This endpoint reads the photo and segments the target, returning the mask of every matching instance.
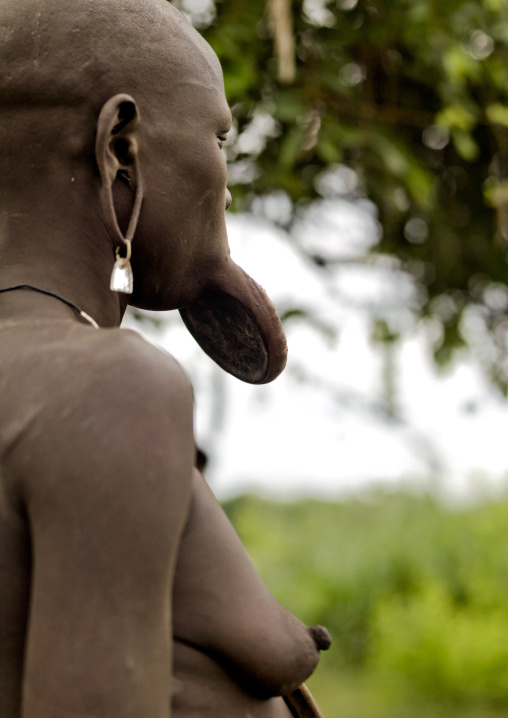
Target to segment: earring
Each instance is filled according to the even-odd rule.
[[[116,260],[114,264],[111,277],[110,288],[113,291],[128,294],[132,294],[133,290],[133,274],[130,260],[132,253],[132,246],[130,241],[126,239],[124,241],[126,245],[127,251],[126,257],[122,258],[120,255],[120,250],[118,246],[116,249]]]
[[[115,249],[116,260],[113,267],[110,284],[110,289],[116,292],[128,294],[133,294],[133,273],[130,261],[132,254],[132,240],[135,233],[139,218],[141,205],[143,197],[141,182],[138,181],[136,191],[135,201],[125,238],[120,230],[116,217],[114,222],[116,231],[126,248],[126,256],[121,258],[119,246]]]

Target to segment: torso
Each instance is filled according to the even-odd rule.
[[[20,480],[23,469],[16,456],[22,457],[28,451],[27,436],[39,410],[41,386],[44,386],[44,375],[38,387],[34,379],[36,367],[40,370],[44,363],[44,345],[49,336],[54,337],[54,324],[39,332],[32,327],[25,331],[14,323],[8,321],[2,323],[0,338],[0,576],[0,714],[6,718],[19,718],[24,654],[29,604],[32,562],[30,529],[25,509]],[[41,340],[41,346],[37,341],[37,334]]]
[[[86,344],[95,330],[74,322],[42,321],[38,323],[5,320],[0,323],[0,627],[0,715],[4,718],[20,718],[23,669],[32,573],[31,531],[26,505],[26,490],[27,480],[25,463],[29,463],[31,452],[39,450],[39,434],[48,414],[65,411],[62,393],[72,395],[71,383],[81,381],[86,370],[85,352],[80,352],[80,344]],[[30,477],[31,481],[42,482],[46,479],[36,473]],[[68,402],[67,413],[71,408],[73,402]]]
[[[4,718],[21,718],[20,700],[32,572],[31,531],[26,509],[27,485],[47,480],[30,461],[31,454],[41,450],[40,441],[47,441],[47,419],[56,415],[63,421],[80,421],[86,431],[87,413],[72,403],[73,389],[85,380],[93,354],[89,344],[100,340],[94,330],[75,323],[55,324],[36,326],[3,326],[0,330],[0,701],[0,715]],[[247,689],[245,681],[239,681],[225,668],[226,662],[212,658],[208,649],[203,650],[177,638],[174,644],[173,715],[178,718],[288,718],[292,715],[281,697],[256,697],[254,678]],[[257,634],[262,622],[267,636],[281,634],[281,639],[274,649],[267,640],[266,653],[277,663],[277,649],[289,665],[289,676],[294,662],[296,682],[310,673],[316,661],[303,626],[270,597],[266,599],[264,587],[256,575],[262,596],[260,606],[267,600],[266,622],[263,612],[251,626],[245,623],[241,605],[238,619],[233,612],[232,621],[241,620],[240,630]],[[188,601],[175,601],[173,620],[176,625],[188,623]],[[184,557],[185,574],[201,570],[197,556],[191,548]],[[239,656],[245,665],[245,673],[256,675],[256,657],[250,667],[248,641],[245,656]],[[45,447],[50,451],[62,450],[57,441],[54,447]],[[220,593],[220,580],[211,592]],[[27,481],[26,466],[30,466],[31,475]],[[297,655],[301,643],[302,661]],[[223,547],[228,550],[228,538]],[[219,651],[222,636],[218,636]],[[256,640],[263,642],[261,634]]]

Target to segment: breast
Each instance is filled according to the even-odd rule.
[[[177,718],[223,718],[292,718],[292,714],[282,697],[274,697],[266,700],[249,694],[222,665],[207,654],[179,641],[174,642],[174,663],[172,689],[172,715]]]

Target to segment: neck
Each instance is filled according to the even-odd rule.
[[[49,296],[58,300],[75,311],[83,320],[97,329],[100,328],[96,321],[82,310],[77,305],[58,294],[45,289],[40,288],[30,284],[19,284],[1,288],[0,289],[0,294],[4,294],[9,292],[25,290],[26,291],[34,291],[45,296]]]
[[[21,284],[29,284],[54,293],[78,306],[103,327],[119,326],[127,305],[127,296],[113,292],[109,288],[111,273],[115,259],[110,240],[104,227],[100,221],[100,214],[92,209],[95,204],[79,199],[70,192],[65,199],[57,192],[59,202],[42,202],[32,197],[29,206],[18,201],[15,208],[0,213],[0,288]],[[49,306],[44,302],[41,307]]]

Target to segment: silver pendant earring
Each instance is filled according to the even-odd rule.
[[[119,248],[116,249],[116,260],[113,267],[110,284],[110,289],[116,292],[128,294],[133,294],[133,274],[130,260],[132,252],[131,244],[130,240],[124,240],[126,247],[126,257],[121,257],[120,254]]]
[[[136,192],[135,200],[127,232],[125,238],[120,230],[115,214],[114,217],[114,226],[117,236],[126,248],[126,256],[121,258],[119,246],[115,249],[116,260],[113,267],[110,284],[110,289],[113,291],[128,294],[133,294],[133,272],[130,260],[132,255],[132,240],[134,236],[139,218],[143,195],[141,181],[138,181]]]

